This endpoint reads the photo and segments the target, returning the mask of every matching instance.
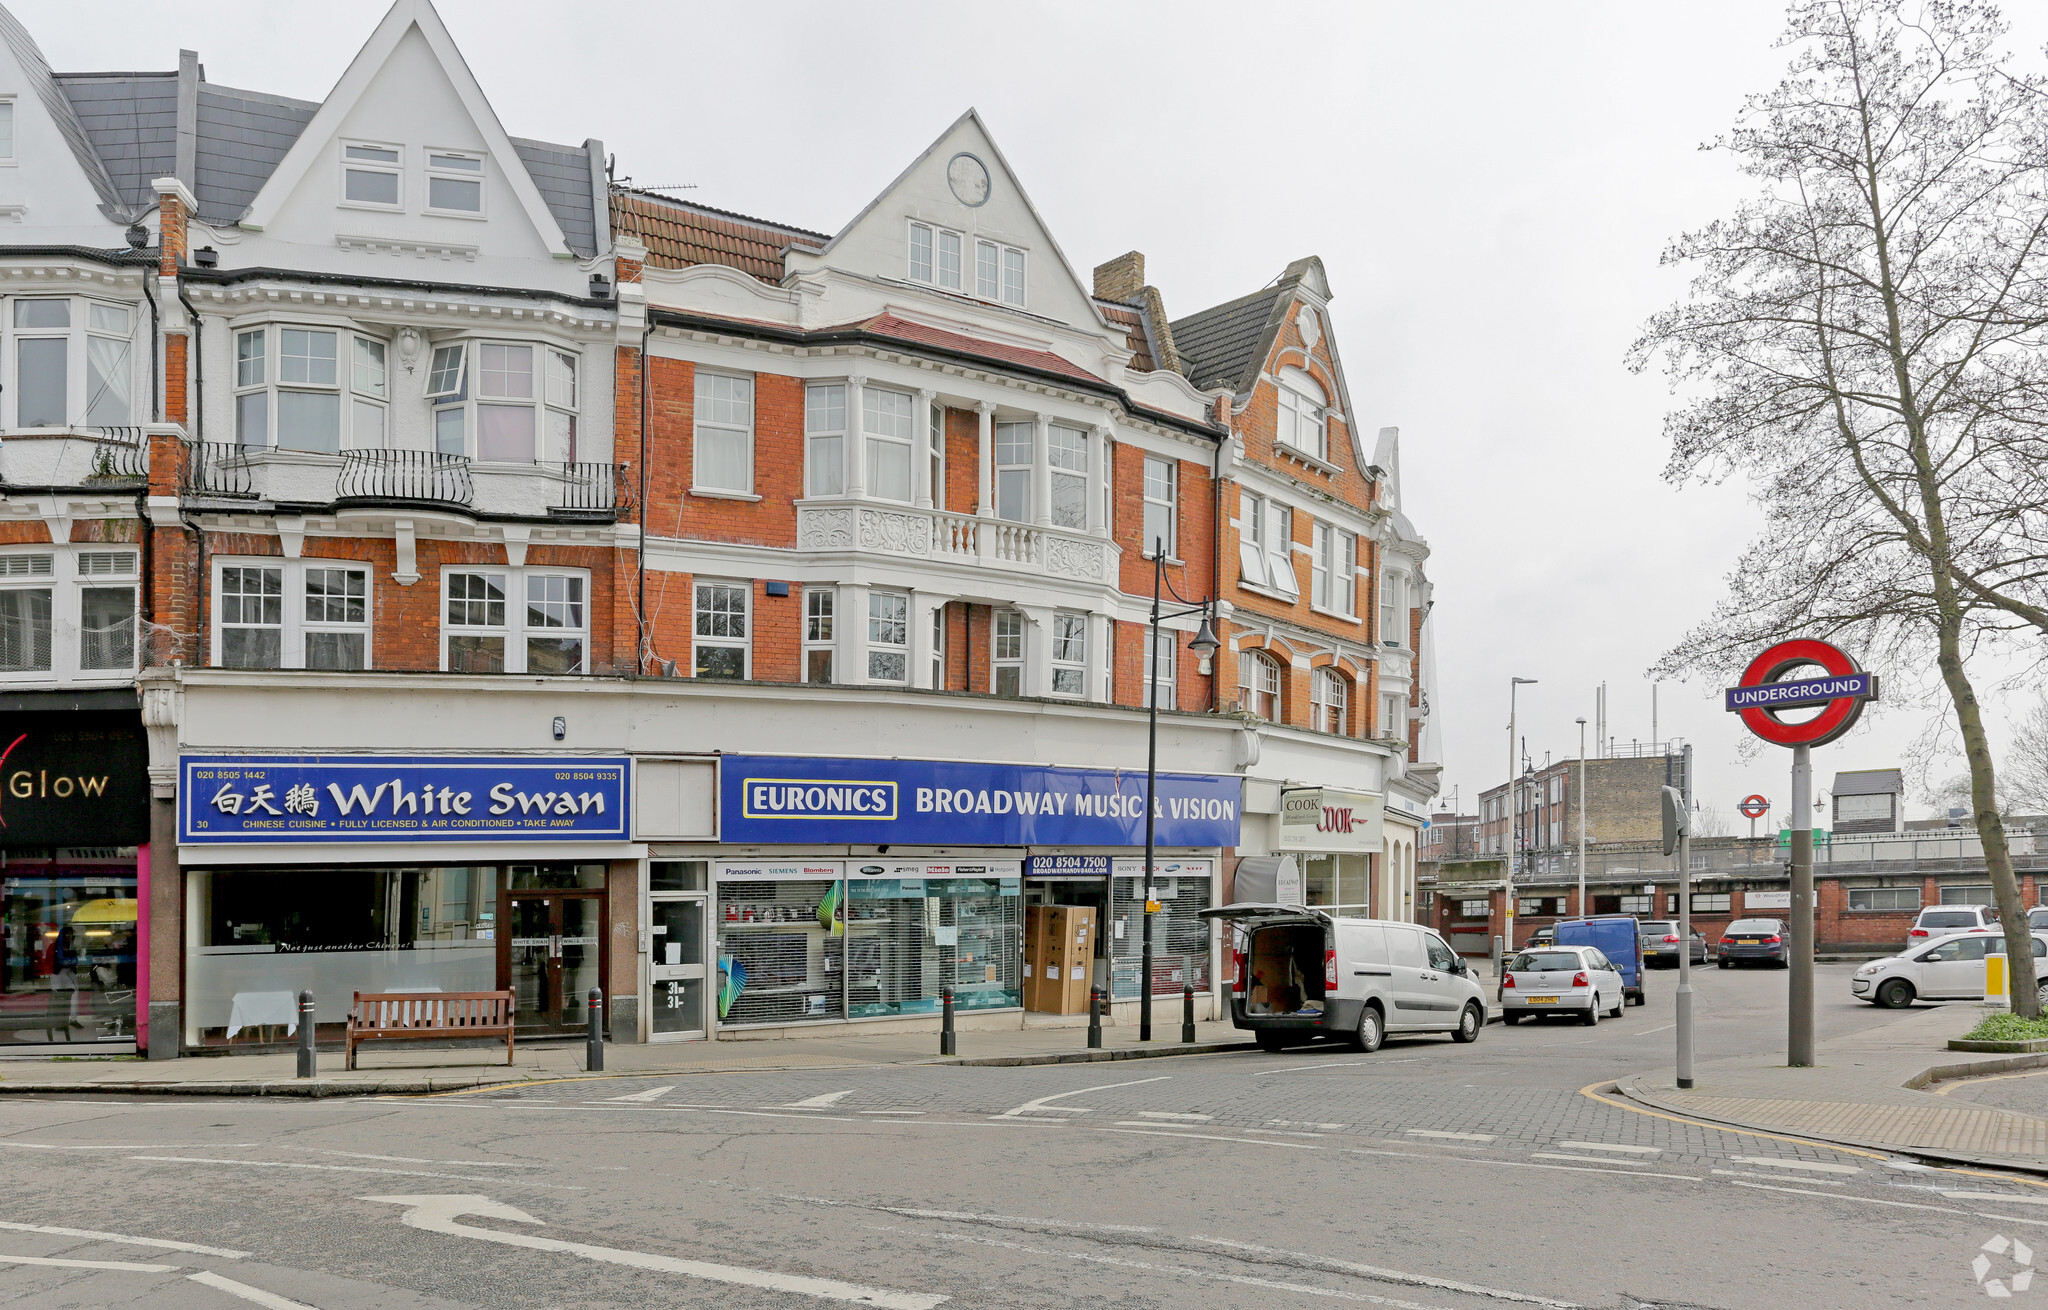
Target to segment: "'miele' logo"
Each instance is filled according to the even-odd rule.
[[[104,798],[110,775],[83,775],[59,774],[52,778],[48,770],[22,770],[5,773],[5,794],[21,800],[54,798],[67,799],[74,797]],[[7,760],[30,734],[24,733],[17,736],[0,754],[0,773],[4,773]],[[0,805],[0,827],[7,826],[4,811],[4,805]]]

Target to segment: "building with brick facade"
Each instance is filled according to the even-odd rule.
[[[1091,976],[1126,1015],[1141,991],[1216,993],[1222,948],[1198,910],[1228,899],[1238,857],[1293,856],[1316,903],[1413,918],[1415,837],[1436,779],[1424,707],[1428,549],[1399,510],[1398,435],[1382,430],[1368,456],[1329,329],[1321,263],[1304,259],[1267,292],[1175,322],[1134,254],[1079,276],[975,113],[965,114],[837,233],[819,233],[610,184],[604,148],[509,138],[428,0],[397,0],[323,101],[216,86],[190,52],[166,73],[59,75],[2,9],[0,71],[23,190],[7,243],[0,497],[0,708],[52,765],[96,744],[123,769],[13,804],[6,911],[11,947],[0,1011],[18,1043],[95,1039],[164,1056],[279,1037],[302,988],[337,1022],[352,991],[512,991],[523,1033],[573,1032],[598,986],[615,1041],[760,1035],[805,1022],[931,1023],[947,989],[972,1023],[1022,1023],[1028,905],[1088,905],[1102,926]],[[1154,581],[1207,611],[1221,648],[1195,648],[1202,613],[1172,616],[1147,650]],[[1147,703],[1157,699],[1160,783],[1146,823]],[[1285,800],[1315,820],[1287,840]],[[1157,838],[1148,912],[1142,833]]]

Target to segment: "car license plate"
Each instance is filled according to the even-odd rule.
[[[1553,1004],[1557,1003],[1557,998],[1553,996],[1534,996],[1525,998],[1526,1004]]]
[[[1751,946],[1760,944],[1759,940],[1755,939],[1739,939],[1737,944],[1745,946]]]

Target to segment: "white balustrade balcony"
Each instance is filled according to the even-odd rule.
[[[895,556],[956,562],[1002,571],[1102,584],[1114,584],[1121,552],[1114,543],[1091,533],[957,513],[859,501],[833,501],[798,505],[798,549],[822,551],[866,551]]]

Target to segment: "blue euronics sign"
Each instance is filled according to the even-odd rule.
[[[1749,709],[1777,709],[1821,705],[1843,698],[1870,698],[1875,696],[1875,674],[1865,671],[1806,680],[1773,682],[1725,689],[1726,711],[1733,712]]]
[[[623,757],[325,756],[187,756],[181,757],[179,840],[189,843],[323,843],[625,840],[629,836],[629,760]]]
[[[1143,845],[1145,775],[1140,772],[964,762],[725,755],[720,762],[720,836],[726,843],[831,843],[929,845],[1071,845],[1132,846]],[[1237,777],[1161,773],[1154,810],[1155,842],[1168,847],[1237,846],[1242,783]]]

